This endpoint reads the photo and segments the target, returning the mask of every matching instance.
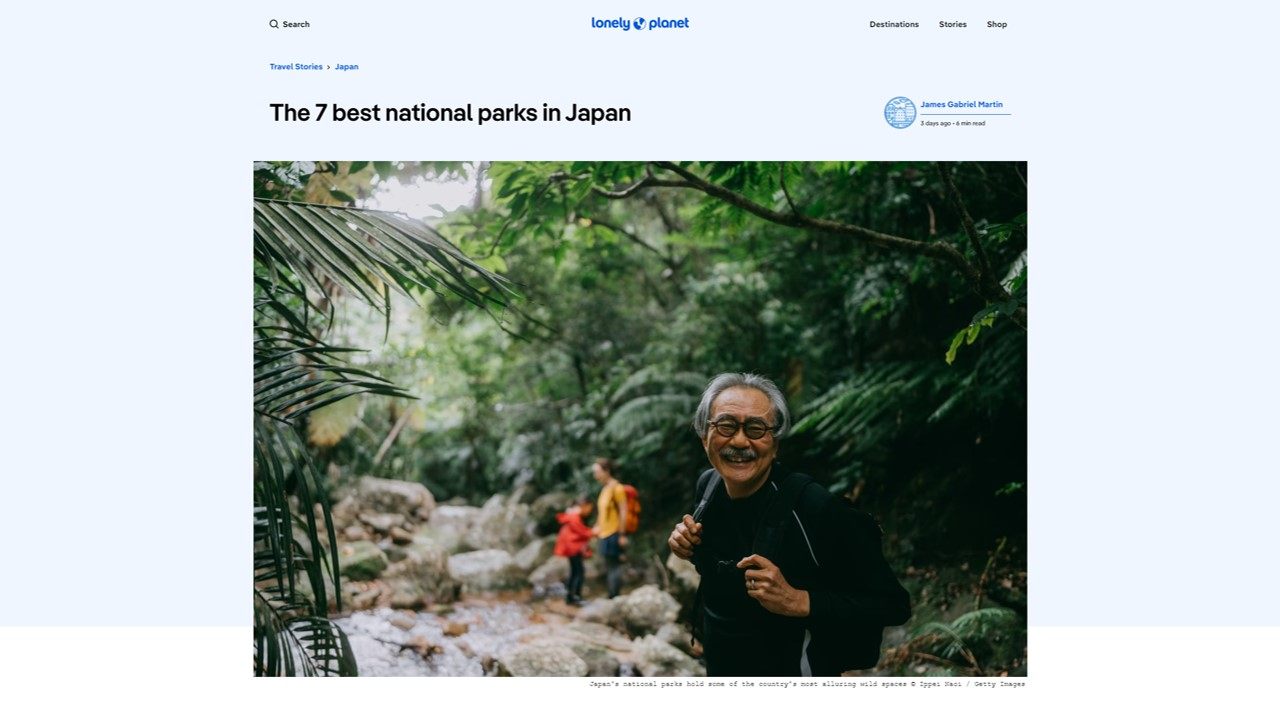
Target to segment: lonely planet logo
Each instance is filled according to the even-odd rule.
[[[885,118],[889,125],[897,129],[903,129],[909,127],[916,118],[917,112],[915,104],[908,98],[900,96],[892,99],[886,104],[884,111]]]

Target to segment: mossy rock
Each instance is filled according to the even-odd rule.
[[[375,543],[364,541],[340,545],[340,564],[342,576],[354,580],[374,580],[386,569],[389,563],[386,555]]]

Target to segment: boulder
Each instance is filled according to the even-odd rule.
[[[539,565],[528,577],[529,584],[536,588],[545,588],[565,581],[569,573],[569,565],[567,557],[552,556]]]
[[[357,501],[364,508],[375,512],[399,514],[408,517],[416,515],[425,519],[429,517],[436,504],[434,498],[429,490],[419,483],[377,478],[370,476],[366,476],[361,479],[356,492]]]
[[[474,549],[466,544],[466,536],[479,513],[479,508],[467,506],[439,506],[433,511],[431,519],[423,526],[419,528],[416,534],[420,538],[432,541],[450,553]]]
[[[510,495],[506,498],[506,502],[510,505],[523,504],[527,504],[536,498],[536,490],[531,484],[517,484],[513,489]]]
[[[514,561],[522,572],[531,572],[552,556],[556,540],[555,537],[544,537],[532,541],[519,550],[514,556]]]
[[[569,563],[567,558],[553,555],[549,557],[528,575],[528,583],[534,587],[546,588],[565,581],[569,574]],[[590,581],[598,579],[602,574],[595,564],[588,562],[585,566],[585,580]]]
[[[614,677],[619,674],[620,662],[617,657],[604,648],[593,644],[568,640],[565,645],[587,665],[587,675],[593,677]]]
[[[335,528],[345,528],[355,523],[357,516],[361,510],[358,501],[351,495],[343,498],[332,506],[330,514]]]
[[[669,644],[687,655],[695,656],[691,645],[691,634],[688,628],[682,625],[674,623],[668,623],[659,628],[655,635],[659,639]]]
[[[382,534],[387,534],[393,528],[398,527],[405,522],[405,516],[398,513],[387,513],[361,512],[358,516],[359,521],[364,524]]]
[[[691,607],[700,581],[700,577],[693,563],[670,554],[665,564],[668,582],[668,590],[683,606]]]
[[[667,593],[652,585],[646,585],[616,599],[618,619],[628,632],[635,636],[652,634],[665,624],[675,622],[680,610],[680,604]]]
[[[473,592],[511,588],[522,584],[524,580],[510,553],[504,550],[488,549],[458,554],[449,557],[448,568],[450,575],[461,585],[464,592]]]
[[[633,641],[633,655],[637,669],[644,677],[658,677],[662,676],[679,677],[705,676],[705,668],[695,660],[656,636],[650,635]]]
[[[588,664],[564,644],[545,640],[517,646],[499,655],[500,674],[518,677],[585,677],[588,672]]]
[[[449,556],[439,547],[429,543],[416,541],[401,548],[405,558],[388,566],[381,576],[391,590],[391,603],[393,607],[406,608],[422,608],[435,603],[452,601],[456,598],[460,585],[449,572]]]
[[[562,491],[555,491],[539,497],[532,502],[529,509],[530,519],[534,526],[534,531],[539,535],[555,534],[558,530],[559,526],[555,516],[566,509],[575,499],[572,494]]]
[[[618,675],[621,664],[615,653],[631,653],[631,641],[623,634],[599,624],[575,622],[565,626],[534,626],[525,637],[525,642],[558,644],[568,648],[586,663],[588,675],[594,677],[612,677]]]
[[[339,545],[341,575],[354,580],[374,580],[388,565],[388,560],[384,552],[376,545],[367,541],[359,541]]]
[[[682,622],[691,622],[697,590],[700,582],[700,577],[695,567],[690,561],[682,559],[672,554],[668,556],[665,566],[666,590],[680,603],[681,609],[678,620]]]
[[[311,586],[309,578],[305,573],[298,573],[295,579],[294,588],[298,595],[309,603],[316,603],[316,598]],[[325,590],[327,610],[332,613],[338,609],[332,580],[327,572],[322,572],[323,585]],[[349,609],[350,601],[354,594],[352,583],[348,582],[341,583],[344,608]]]
[[[520,546],[524,538],[525,526],[529,519],[528,506],[520,503],[510,503],[501,495],[493,495],[481,508],[465,537],[466,545],[478,549],[499,549],[514,553]]]
[[[631,648],[631,641],[627,636],[615,629],[604,624],[583,620],[580,614],[575,620],[567,625],[557,629],[564,637],[594,645],[616,652],[629,652]]]
[[[618,627],[622,625],[619,610],[618,599],[609,599],[600,598],[590,601],[581,607],[577,615],[578,620],[585,623],[594,623],[614,627]]]

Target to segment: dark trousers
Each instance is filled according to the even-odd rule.
[[[606,572],[606,584],[609,598],[613,598],[620,594],[622,582],[622,573],[621,558],[618,556],[605,556]]]
[[[583,556],[575,556],[569,557],[570,574],[566,584],[567,598],[571,600],[580,598],[585,577],[584,564]]]
[[[606,574],[606,584],[609,598],[614,598],[620,593],[622,582],[622,572],[620,536],[616,533],[600,540],[599,547],[601,555],[605,558]]]

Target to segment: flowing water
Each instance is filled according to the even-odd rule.
[[[441,613],[419,612],[382,608],[358,612],[335,621],[348,635],[362,676],[476,676],[493,675],[495,668],[493,659],[528,636],[547,632],[547,626],[567,622],[569,618],[552,613],[541,612],[524,600],[470,599],[451,606],[451,611]]]
[[[337,621],[349,637],[362,676],[481,676],[492,673],[492,663],[488,660],[513,646],[530,626],[531,609],[523,603],[511,602],[459,604],[447,616],[424,612],[412,612],[383,608],[359,612]],[[452,628],[456,636],[445,633]],[[466,632],[456,634],[465,625]]]

